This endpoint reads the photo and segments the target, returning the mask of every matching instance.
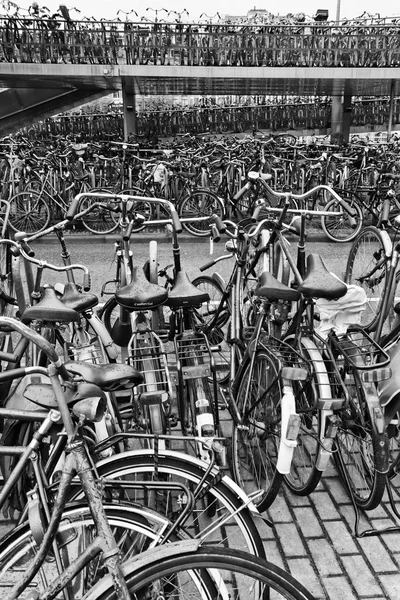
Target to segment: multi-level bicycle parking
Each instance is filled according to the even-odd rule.
[[[255,132],[242,138],[182,137],[156,148],[137,140],[133,143],[78,143],[53,136],[51,152],[40,150],[26,138],[4,140],[1,164],[0,315],[0,390],[2,426],[0,465],[4,479],[0,506],[19,521],[0,543],[0,584],[10,600],[28,592],[28,598],[190,597],[225,598],[338,598],[340,565],[351,564],[366,544],[357,538],[389,529],[397,512],[399,415],[396,369],[398,336],[399,178],[398,144],[395,137],[385,144],[355,142],[346,146],[297,140],[292,134],[270,136]],[[87,266],[73,263],[64,230],[82,227],[93,233],[117,234],[115,289],[98,314]],[[225,255],[195,265],[203,271],[228,258],[234,265],[225,282],[218,273],[190,280],[179,241],[183,229],[199,238],[211,237],[211,247],[225,241]],[[19,41],[18,52],[31,52],[29,59],[80,62],[87,53],[88,39],[65,19],[73,35],[57,39],[64,45],[50,51],[43,30],[36,39],[42,43],[33,49],[28,38]],[[332,480],[341,479],[342,550],[333,555],[315,548],[334,535],[338,514],[312,522],[309,507],[333,497]],[[152,240],[144,266],[137,260],[134,239],[149,227],[166,228],[172,242],[167,262],[160,265],[156,240]],[[281,569],[264,560],[275,518],[295,547]],[[259,51],[249,40],[266,32],[246,30],[225,61],[259,62]],[[315,233],[342,255],[335,276],[311,244]],[[395,576],[398,566],[383,565],[367,594],[395,598],[385,573]],[[274,34],[289,37],[273,58],[282,61],[291,39],[310,26],[291,23],[273,24]],[[43,248],[37,240],[56,234],[61,246],[62,267],[42,259]],[[191,61],[221,61],[212,26],[207,29],[208,41]],[[124,56],[110,37],[101,39],[108,47],[102,57],[96,49],[96,61],[115,61]],[[152,28],[148,62],[170,61],[158,53],[158,29]],[[357,598],[367,595],[353,574],[339,583]],[[180,47],[183,28],[174,24],[175,60],[186,62],[189,56]],[[304,554],[313,555],[320,575],[317,585],[304,568]],[[366,23],[350,25],[381,36],[375,16]],[[389,546],[379,535],[380,552],[368,553],[370,563],[383,558]],[[360,531],[359,520],[373,520],[373,531]],[[289,516],[282,507],[283,496],[293,499]],[[297,543],[299,531],[310,544],[306,551]],[[66,282],[50,280],[48,273],[65,274]],[[352,38],[353,59],[360,60],[360,48]],[[344,533],[354,526],[352,548]],[[334,60],[340,67],[344,59],[335,49]],[[365,63],[373,59],[363,47]],[[82,285],[73,273],[84,273]],[[259,515],[267,509],[267,524]],[[349,249],[346,271],[343,258]]]

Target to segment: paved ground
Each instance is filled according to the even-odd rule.
[[[360,538],[354,536],[355,515],[350,499],[341,484],[336,471],[332,463],[317,489],[308,497],[296,497],[284,487],[267,515],[274,525],[271,529],[260,523],[267,554],[269,560],[282,566],[289,571],[319,599],[340,600],[383,599],[400,600],[400,532],[381,533],[377,536]],[[396,521],[386,496],[380,508],[361,516],[360,530],[381,528],[400,524],[400,518]],[[394,498],[400,511],[400,481],[395,481]],[[4,534],[13,524],[1,517],[0,526],[0,535]]]

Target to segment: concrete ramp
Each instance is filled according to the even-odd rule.
[[[86,103],[110,94],[111,90],[100,90],[76,89],[72,90],[45,88],[11,88],[0,90],[0,137],[11,134],[24,127],[28,127],[36,121],[41,120],[59,113],[76,108]]]

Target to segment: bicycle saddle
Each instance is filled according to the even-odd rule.
[[[280,282],[268,271],[264,271],[260,276],[256,287],[254,291],[255,296],[264,298],[271,301],[282,300],[290,302],[300,300],[301,295],[296,289],[291,288]]]
[[[98,297],[94,294],[87,292],[80,292],[77,287],[75,283],[69,282],[65,285],[63,294],[60,299],[63,304],[67,307],[74,310],[79,313],[83,312],[97,305],[98,303]]]
[[[107,392],[111,392],[119,390],[128,389],[138,385],[143,382],[143,377],[141,373],[131,366],[126,364],[94,364],[86,362],[74,361],[68,361],[64,364],[66,368],[71,374],[78,375],[88,383],[95,384],[102,390]]]
[[[174,286],[170,291],[166,305],[173,308],[188,307],[200,306],[201,304],[210,300],[209,294],[199,289],[191,283],[185,271],[179,271],[176,275]]]
[[[132,279],[131,283],[118,289],[115,295],[116,302],[130,311],[151,310],[165,303],[168,297],[168,293],[165,288],[154,283],[150,283],[147,279],[143,270],[141,267],[134,267],[132,274]]]
[[[347,286],[341,281],[329,272],[319,254],[309,254],[307,258],[307,275],[298,289],[306,298],[321,298],[329,300],[333,300],[343,297],[347,292]]]
[[[41,300],[35,305],[26,308],[22,315],[21,320],[25,323],[36,319],[49,322],[75,322],[79,320],[79,316],[77,312],[71,308],[63,304],[57,297],[55,291],[52,287],[45,286]]]

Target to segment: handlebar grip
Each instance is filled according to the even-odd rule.
[[[220,240],[221,239],[220,234],[216,226],[217,225],[212,225],[211,230],[211,235],[214,242],[218,243]]]
[[[203,272],[215,265],[215,261],[214,260],[205,264],[198,269],[202,272]]]
[[[23,240],[20,243],[23,250],[28,256],[32,258],[33,257],[35,256],[35,251],[30,247],[28,243]]]
[[[66,214],[66,219],[69,220],[73,220],[77,212],[80,201],[80,198],[76,197],[72,200],[72,201],[70,205]]]
[[[226,229],[226,225],[223,222],[219,215],[213,214],[213,219],[216,227],[220,233],[225,233]]]
[[[91,288],[91,276],[89,272],[88,273],[84,273],[83,284],[83,288],[85,292],[89,291]]]
[[[177,210],[171,210],[171,215],[173,227],[176,233],[181,233],[182,231],[182,225],[177,212],[175,211]]]
[[[257,221],[260,215],[261,210],[263,206],[263,204],[259,203],[261,204],[257,204],[254,210],[251,218],[256,221]]]

